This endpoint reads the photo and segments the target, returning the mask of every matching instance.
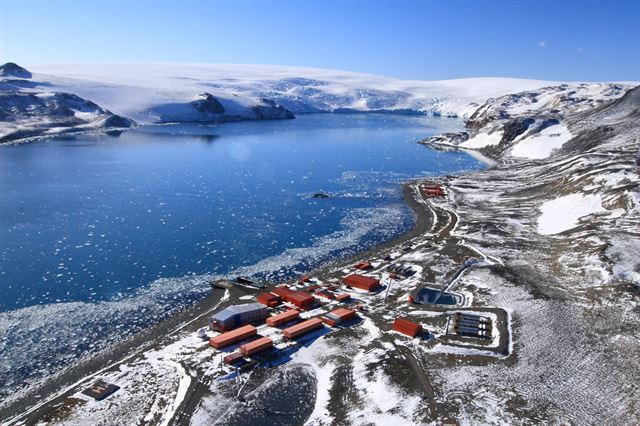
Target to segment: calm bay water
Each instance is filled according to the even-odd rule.
[[[460,128],[461,122],[449,119],[380,115],[317,114],[286,121],[236,123],[216,126],[189,124],[144,127],[114,136],[73,136],[25,144],[0,146],[0,336],[0,381],[15,384],[39,377],[42,369],[56,370],[57,366],[97,348],[79,336],[94,333],[100,318],[100,335],[107,343],[158,319],[206,294],[206,280],[225,274],[249,274],[273,281],[293,276],[325,262],[400,235],[412,226],[414,216],[401,200],[400,183],[418,175],[441,175],[483,167],[465,153],[437,152],[415,142],[427,135]],[[19,359],[46,332],[57,335],[46,351],[30,360]],[[322,191],[331,194],[331,199],[314,199],[312,194]],[[25,338],[24,328],[34,331]]]

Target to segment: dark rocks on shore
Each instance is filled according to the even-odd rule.
[[[101,123],[103,127],[110,128],[129,128],[135,125],[134,121],[125,117],[119,115],[113,114],[110,115]]]
[[[206,92],[200,95],[204,99],[200,99],[190,102],[194,109],[202,113],[207,114],[225,114],[225,109],[218,99],[214,96]]]
[[[469,138],[469,132],[459,132],[457,133],[445,133],[438,135],[432,136],[420,141],[420,143],[430,145],[428,144],[433,144],[458,145],[468,140]]]
[[[0,76],[3,77],[32,78],[32,73],[26,69],[12,62],[8,62],[0,66]]]
[[[252,108],[257,120],[282,119],[293,119],[295,118],[294,114],[282,106],[277,104],[273,101],[268,99],[263,98],[261,101],[264,105],[257,105]]]

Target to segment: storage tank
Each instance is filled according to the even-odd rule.
[[[247,304],[230,306],[216,313],[210,317],[209,326],[211,330],[222,331],[226,331],[231,330],[240,326],[265,319],[268,315],[268,311],[266,307],[259,303],[251,303]]]

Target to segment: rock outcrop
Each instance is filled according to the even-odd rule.
[[[0,77],[6,77],[25,78],[27,79],[32,77],[32,73],[26,69],[12,62],[8,62],[0,66]]]
[[[0,143],[21,139],[58,134],[65,134],[93,130],[108,130],[118,128],[129,128],[135,124],[132,120],[116,115],[92,102],[76,95],[62,92],[52,93],[33,93],[17,91],[0,91]]]

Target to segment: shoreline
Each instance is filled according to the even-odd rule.
[[[77,364],[59,372],[52,378],[43,382],[41,386],[36,386],[21,397],[0,410],[0,425],[13,424],[20,421],[36,420],[48,412],[47,408],[60,402],[70,395],[70,391],[102,372],[112,369],[124,362],[158,346],[158,340],[169,339],[177,333],[191,325],[193,333],[207,322],[198,322],[196,327],[192,326],[195,321],[204,317],[214,310],[236,302],[240,296],[257,294],[264,291],[237,286],[230,290],[222,290],[211,287],[210,294],[203,299],[196,302],[194,306],[185,309],[101,351],[79,360]],[[421,178],[414,178],[401,184],[403,201],[409,206],[415,218],[413,226],[401,235],[362,251],[326,263],[308,272],[309,275],[327,275],[341,265],[348,265],[362,259],[373,257],[424,234],[434,224],[427,205],[417,202],[413,194],[412,185]],[[39,402],[44,394],[51,397],[44,402]],[[223,300],[226,291],[230,291],[229,297]],[[269,287],[277,285],[270,282]],[[435,180],[444,178],[433,177]]]

